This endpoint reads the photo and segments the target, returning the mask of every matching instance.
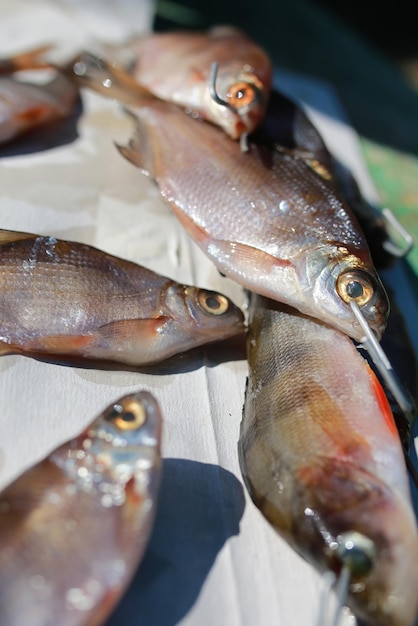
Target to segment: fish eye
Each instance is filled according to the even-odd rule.
[[[233,84],[228,90],[226,95],[226,99],[229,105],[235,109],[239,109],[251,105],[255,101],[257,97],[257,93],[255,87],[249,83],[242,81]]]
[[[113,422],[115,426],[121,430],[133,430],[137,429],[145,423],[146,417],[146,412],[143,406],[134,400],[127,399],[120,404],[118,403],[114,404],[107,414],[106,417],[107,420]]]
[[[199,290],[197,298],[199,304],[205,312],[214,315],[222,315],[228,311],[229,307],[229,302],[227,298],[223,295],[208,291],[203,290]]]
[[[374,564],[376,556],[376,548],[374,542],[366,536],[357,532],[353,531],[338,535],[337,542],[336,555],[343,566],[347,568],[352,576],[359,576],[367,574],[372,568]]]
[[[338,293],[344,302],[348,303],[353,300],[360,306],[367,304],[372,298],[375,292],[374,285],[370,276],[365,271],[359,270],[350,271],[344,272],[338,276],[336,287]]]

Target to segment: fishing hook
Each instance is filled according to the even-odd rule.
[[[389,389],[400,407],[405,414],[410,415],[413,409],[412,404],[403,389],[386,355],[365,318],[361,312],[359,307],[355,301],[352,299],[349,303],[353,312],[366,336],[362,338],[361,343],[370,354],[373,361],[382,377],[385,381]]]
[[[322,578],[322,587],[320,597],[320,607],[317,622],[317,626],[338,626],[348,593],[351,574],[348,566],[343,566],[338,577],[333,571],[327,571]],[[328,617],[329,609],[329,600],[331,592],[334,589],[336,596],[336,605],[332,617]]]
[[[211,69],[210,74],[209,81],[208,85],[211,98],[218,104],[226,107],[235,112],[235,108],[231,106],[229,102],[220,97],[216,90],[216,83],[219,66],[219,64],[214,61],[211,65]]]

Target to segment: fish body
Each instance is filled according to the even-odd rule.
[[[182,285],[132,262],[124,260],[87,245],[48,237],[10,231],[0,231],[0,255],[2,271],[0,275],[0,354],[23,354],[28,356],[61,357],[77,357],[82,360],[109,361],[135,366],[152,364],[200,345],[242,333],[244,329],[244,315],[228,298],[220,294],[192,286]]]
[[[14,77],[0,76],[0,143],[5,143],[32,129],[70,116],[74,110],[79,97],[78,86],[63,73],[59,72],[50,82],[45,84],[39,84],[19,80]]]
[[[348,336],[282,305],[255,295],[251,303],[248,339],[249,372],[239,442],[239,454],[242,473],[252,499],[268,521],[291,546],[321,572],[331,570],[338,574],[348,558],[351,574],[347,603],[356,615],[372,626],[413,626],[418,606],[418,538],[402,447],[388,402],[375,376]],[[350,540],[355,546],[350,557]]]
[[[235,27],[219,26],[205,32],[182,31],[159,33],[154,33],[136,38],[128,45],[134,56],[131,71],[132,76],[143,86],[161,99],[176,103],[188,111],[221,127],[232,139],[237,139],[244,133],[251,133],[263,119],[268,101],[272,79],[272,63],[267,53],[243,32]],[[226,105],[220,104],[213,99],[209,87],[212,63],[218,63],[218,72],[216,80],[216,92]]]
[[[83,433],[58,447],[44,459],[23,473],[0,494],[0,578],[0,621],[3,626],[20,626],[30,623],[39,626],[97,626],[103,623],[125,590],[143,557],[151,532],[156,509],[162,464],[160,451],[162,420],[157,402],[147,391],[142,391],[121,398],[105,410]]]
[[[236,142],[231,142],[223,132],[211,125],[192,119],[176,107],[160,101],[145,98],[133,113],[136,126],[133,137],[127,146],[119,147],[120,152],[143,172],[156,180],[162,196],[191,236],[222,273],[249,289],[273,299],[284,302],[343,331],[360,341],[364,334],[350,307],[349,283],[356,283],[361,299],[353,296],[370,326],[379,338],[384,330],[389,308],[387,296],[374,267],[366,240],[351,209],[337,193],[332,184],[319,175],[302,159],[285,149],[275,149],[249,141],[247,152],[243,153]]]

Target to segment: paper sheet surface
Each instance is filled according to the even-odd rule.
[[[146,558],[128,594],[110,620],[109,625],[186,626],[291,626],[314,626],[318,614],[321,583],[319,576],[276,535],[246,495],[239,469],[237,447],[247,371],[246,361],[233,353],[230,357],[203,349],[187,368],[179,359],[179,371],[157,374],[75,368],[49,364],[14,355],[0,358],[0,487],[86,426],[104,407],[125,393],[145,387],[158,398],[164,417],[164,477],[155,530]],[[14,154],[0,158],[0,227],[83,242],[139,263],[179,281],[217,290],[230,296],[241,307],[246,302],[241,288],[221,275],[187,235],[160,198],[156,186],[119,155],[113,142],[127,142],[132,125],[115,103],[93,93],[83,91],[83,111],[76,123],[76,139],[40,152]],[[145,2],[23,1],[3,1],[0,8],[1,54],[6,54],[49,41],[58,42],[63,56],[97,41],[119,41],[150,28],[153,4]],[[340,117],[340,110],[330,90],[305,78],[277,72],[277,85],[307,104],[330,149],[352,169],[368,199],[377,199],[365,168],[354,132]],[[348,612],[341,621],[341,626],[354,623]],[[314,108],[319,97],[322,106]]]

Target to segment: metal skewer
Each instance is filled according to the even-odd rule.
[[[378,370],[398,404],[404,413],[409,414],[412,412],[413,408],[412,404],[403,389],[386,355],[355,301],[351,300],[349,304],[365,335],[361,342],[365,349],[369,352],[372,359]]]

